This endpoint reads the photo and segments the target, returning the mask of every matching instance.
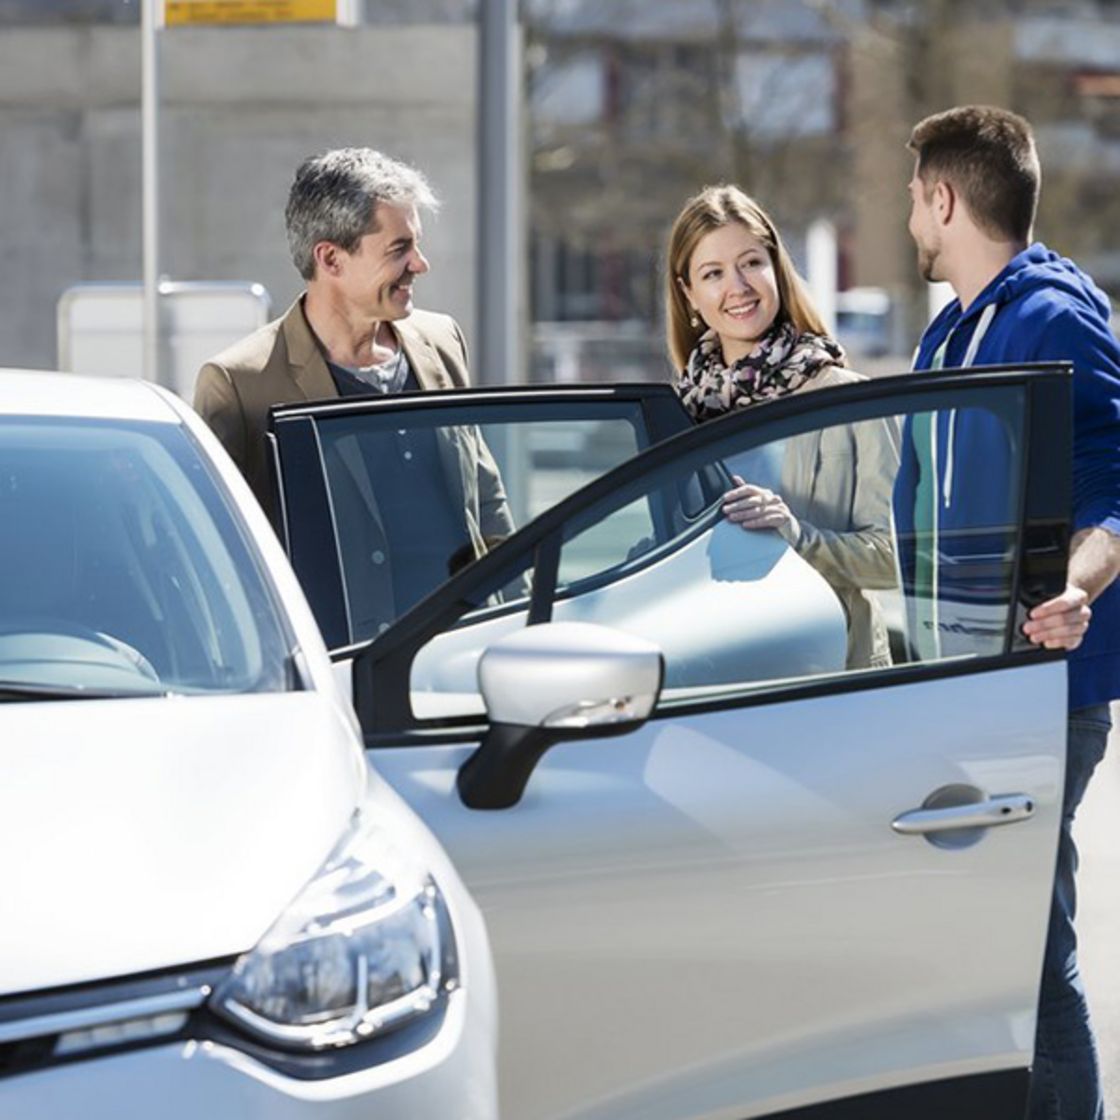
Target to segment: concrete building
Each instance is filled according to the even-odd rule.
[[[409,5],[374,5],[382,17],[357,28],[299,26],[175,28],[162,33],[162,270],[172,280],[237,280],[263,283],[278,314],[302,287],[288,257],[282,216],[294,169],[307,154],[340,145],[374,145],[425,170],[443,201],[442,212],[425,225],[425,247],[434,267],[418,289],[421,304],[450,312],[471,332],[474,325],[476,181],[476,34],[471,5],[461,0],[423,0]],[[131,3],[132,22],[117,22],[121,1],[0,0],[0,364],[48,367],[56,363],[55,310],[60,292],[83,281],[140,281],[141,271],[140,35]]]
[[[928,311],[906,228],[909,126],[923,114],[964,101],[991,101],[1024,111],[1036,124],[1046,175],[1038,233],[1056,248],[1075,256],[1116,294],[1120,287],[1120,9],[1104,0],[811,0],[523,0],[529,269],[537,378],[667,375],[660,339],[660,257],[667,225],[682,200],[704,182],[733,179],[759,194],[803,261],[806,231],[821,218],[839,231],[839,285],[883,288],[891,298],[894,352],[907,355]],[[301,287],[284,245],[283,208],[294,167],[308,153],[341,144],[370,144],[410,161],[427,171],[446,205],[424,234],[434,269],[420,286],[421,303],[452,312],[473,335],[477,306],[477,21],[482,0],[366,0],[359,28],[289,26],[170,29],[162,39],[163,270],[170,280],[252,280],[266,285],[278,314]],[[54,365],[57,296],[78,281],[139,281],[141,271],[140,48],[136,0],[0,0],[0,364]]]

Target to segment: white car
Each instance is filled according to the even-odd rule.
[[[160,1117],[496,1118],[496,1000],[491,956],[480,914],[430,830],[366,764],[351,707],[339,693],[320,634],[284,555],[244,482],[202,421],[172,395],[141,383],[4,371],[0,373],[0,737],[4,767],[0,798],[3,904],[0,925],[0,1115],[15,1117]]]
[[[1060,654],[1032,647],[1018,630],[1027,606],[1063,587],[1069,512],[1069,370],[1045,368],[928,373],[797,395],[693,429],[667,386],[474,390],[287,405],[274,411],[271,430],[279,532],[354,703],[373,765],[439,837],[485,915],[496,961],[500,1011],[499,1077],[503,1115],[518,1120],[684,1120],[925,1116],[991,1120],[1023,1116],[1061,804],[1066,712],[1065,662]],[[957,535],[905,540],[908,632],[891,667],[844,670],[845,613],[811,561],[769,533],[746,533],[722,519],[718,501],[732,473],[776,487],[791,439],[816,440],[821,479],[856,423],[885,423],[904,434],[899,478],[883,480],[896,502],[940,500],[910,484],[921,477],[917,432],[973,409],[988,413],[1007,448],[1008,472],[954,483],[985,488],[992,517]],[[453,523],[435,508],[441,476],[452,495],[473,489],[458,451],[482,437],[496,456],[517,531],[446,581],[463,556]],[[401,485],[411,469],[424,471],[422,489]]]
[[[1031,647],[1017,631],[1025,606],[1063,585],[1069,508],[1069,370],[1048,367],[889,379],[798,396],[693,429],[666,387],[473,391],[286,406],[273,414],[279,529],[359,717],[368,759],[440,840],[485,916],[498,971],[502,1113],[521,1120],[931,1116],[981,1120],[1022,1115],[1061,801],[1066,694],[1062,655]],[[365,1104],[374,1115],[474,1115],[485,1095],[492,1025],[478,919],[436,847],[378,779],[363,776],[352,747],[346,798],[324,737],[293,714],[319,701],[345,732],[322,657],[269,531],[221,452],[180,404],[134,387],[194,449],[193,485],[156,483],[157,495],[211,492],[214,533],[169,550],[167,516],[120,519],[132,549],[150,554],[140,569],[102,557],[104,500],[124,501],[136,484],[130,457],[99,450],[52,503],[0,479],[1,513],[12,542],[47,535],[37,560],[0,556],[3,612],[28,616],[6,653],[12,735],[21,760],[5,806],[15,920],[4,923],[8,980],[0,1024],[18,1023],[0,1085],[3,1112],[124,1115],[141,1107],[269,1115]],[[742,533],[720,517],[719,497],[731,472],[774,486],[790,439],[819,438],[823,464],[849,425],[893,419],[908,433],[933,413],[990,412],[1011,448],[1007,475],[982,481],[1007,500],[998,520],[933,544],[954,562],[953,596],[909,597],[905,614],[931,631],[891,668],[844,670],[844,612],[811,563],[769,534]],[[497,457],[518,531],[391,620],[353,609],[403,554],[378,519],[392,499],[423,528],[433,516],[352,467],[423,447],[447,448],[483,436]],[[406,901],[441,892],[460,953],[457,990],[433,995],[434,951],[423,958],[396,1029],[346,1004],[344,1023],[369,1022],[375,1037],[353,1043],[335,1014],[354,954],[318,952],[320,932],[346,926],[352,872],[362,901],[391,881]],[[302,686],[237,696],[274,642],[231,638],[230,617],[261,628],[259,580],[290,606],[292,636],[274,670]],[[326,853],[366,784],[399,845],[377,842],[375,866]],[[37,397],[45,431],[62,413],[112,411],[115,390],[69,381]],[[366,971],[434,942],[428,916],[365,951]],[[156,622],[145,634],[108,621],[116,597],[141,595]],[[67,711],[82,722],[33,751],[41,721],[20,714]],[[121,743],[117,712],[156,709],[158,729]],[[159,636],[180,618],[203,640],[169,658]],[[72,680],[51,665],[79,661],[85,701],[60,700]],[[254,735],[236,751],[229,733],[235,703]],[[130,975],[166,986],[125,993],[107,980]],[[131,1003],[174,987],[191,1004]],[[75,626],[46,624],[71,593]],[[103,710],[110,740],[84,750]],[[897,491],[904,495],[914,449],[905,443]],[[112,1021],[83,1017],[88,992]],[[57,509],[72,507],[73,529],[56,531]],[[105,610],[103,630],[86,620],[92,605]],[[205,605],[216,586],[231,613]],[[203,540],[226,542],[210,561]]]

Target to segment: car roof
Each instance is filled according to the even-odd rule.
[[[0,416],[38,416],[124,420],[181,423],[179,415],[159,390],[149,383],[133,378],[100,378],[70,373],[0,368]]]

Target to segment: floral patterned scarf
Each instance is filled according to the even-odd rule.
[[[724,365],[718,336],[711,329],[701,337],[677,383],[677,391],[686,410],[699,422],[715,418],[731,410],[782,397],[792,392],[827,368],[845,364],[846,356],[841,346],[830,337],[808,332],[799,333],[789,322],[775,324],[761,339],[754,352],[728,366]]]

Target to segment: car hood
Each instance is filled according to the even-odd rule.
[[[367,773],[359,742],[338,708],[319,693],[0,704],[0,849],[3,853],[0,993],[28,991],[226,957],[251,948],[323,862],[363,795]]]

